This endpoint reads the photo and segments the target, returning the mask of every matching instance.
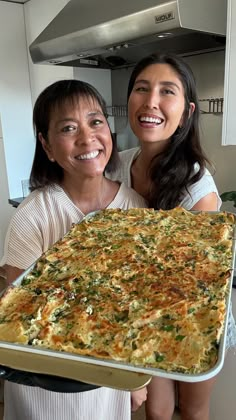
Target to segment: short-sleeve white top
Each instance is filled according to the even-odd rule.
[[[214,192],[216,193],[218,200],[218,210],[222,203],[220,198],[214,181],[212,176],[206,168],[201,179],[189,187],[179,205],[183,207],[187,210],[189,210],[202,198],[208,194]],[[131,149],[125,150],[119,153],[120,159],[120,164],[117,169],[113,172],[107,174],[107,177],[113,180],[116,180],[120,182],[124,182],[128,187],[132,187],[131,176],[131,167],[134,160],[136,159],[140,152],[140,148],[133,148]]]

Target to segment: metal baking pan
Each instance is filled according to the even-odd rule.
[[[235,239],[236,233],[234,227],[233,247],[232,251],[231,272],[226,299],[226,313],[224,327],[219,346],[218,359],[214,367],[205,372],[197,374],[190,374],[167,371],[158,368],[137,366],[121,362],[69,353],[36,348],[30,345],[23,345],[0,341],[0,364],[16,369],[42,374],[53,375],[99,386],[106,386],[118,389],[129,390],[139,389],[146,385],[150,382],[152,376],[157,376],[187,382],[197,382],[206,380],[215,376],[222,368],[224,363],[228,321],[234,272],[235,246]],[[25,275],[31,271],[35,264],[33,264],[12,284],[16,285],[20,285]]]
[[[67,378],[87,384],[91,384],[96,386],[105,386],[118,389],[130,391],[139,389],[147,385],[151,379],[151,375],[147,372],[135,371],[135,369],[126,369],[126,365],[118,364],[109,361],[96,358],[69,353],[36,348],[30,345],[23,345],[0,341],[0,365],[5,366],[25,372],[32,372],[38,374],[52,375],[61,378]],[[35,267],[35,262],[13,282],[13,285],[19,286],[25,276]],[[40,386],[44,384],[43,378]],[[78,389],[82,388],[78,383]],[[53,390],[58,391],[58,389]]]

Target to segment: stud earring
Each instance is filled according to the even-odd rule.
[[[48,159],[52,162],[55,162],[55,159],[53,158]]]

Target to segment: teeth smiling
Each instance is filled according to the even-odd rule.
[[[99,153],[98,149],[97,151],[94,151],[87,154],[84,154],[77,156],[77,159],[82,160],[93,159],[97,157]]]
[[[141,117],[138,119],[142,122],[148,122],[152,123],[159,124],[163,121],[159,118],[149,117]]]

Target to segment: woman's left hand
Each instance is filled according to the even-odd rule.
[[[147,388],[145,387],[141,389],[136,391],[132,391],[131,394],[131,411],[133,412],[140,408],[143,402],[146,401],[147,397]]]

